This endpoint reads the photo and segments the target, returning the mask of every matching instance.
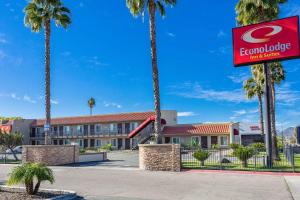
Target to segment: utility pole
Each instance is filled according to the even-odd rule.
[[[264,98],[265,100],[265,140],[267,156],[267,166],[268,168],[272,168],[272,135],[271,130],[270,111],[270,96],[269,77],[269,72],[268,65],[269,64],[265,63],[263,65],[264,70],[265,86]]]

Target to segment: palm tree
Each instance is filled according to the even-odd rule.
[[[262,101],[263,95],[263,85],[262,85],[258,82],[256,82],[254,78],[249,78],[249,79],[245,81],[243,87],[246,93],[246,97],[249,99],[251,99],[257,96],[259,103],[260,122],[261,129],[262,131],[262,135],[264,135],[264,126],[263,109]]]
[[[88,100],[88,105],[90,109],[90,115],[92,115],[92,110],[96,103],[95,99],[92,97]]]
[[[22,165],[15,167],[9,175],[9,178],[7,182],[7,185],[15,185],[21,183],[25,184],[26,190],[26,192],[30,195],[34,195],[35,193],[36,195],[39,190],[40,186],[43,181],[49,181],[53,185],[54,181],[53,171],[45,165],[44,164],[34,163],[26,163]],[[34,181],[37,180],[37,182],[34,187]]]
[[[155,129],[155,139],[158,144],[162,143],[161,126],[161,115],[160,100],[159,81],[159,77],[157,59],[157,54],[156,33],[156,29],[155,18],[157,8],[163,18],[165,15],[165,7],[169,5],[172,6],[176,5],[176,0],[126,0],[127,7],[128,7],[132,15],[136,17],[140,15],[143,15],[145,10],[148,10],[149,14],[150,34],[151,53],[152,67],[152,74],[154,93],[154,97],[155,113],[156,117],[154,129]]]
[[[270,20],[277,19],[279,15],[279,5],[284,3],[288,0],[271,0],[273,1],[267,0],[239,0],[236,6],[237,18],[236,18],[239,25],[248,25]],[[271,116],[271,121],[272,143],[272,148],[274,149],[272,152],[272,159],[279,159],[279,157],[275,138],[277,137],[276,130],[275,106],[275,87],[272,88],[270,93],[270,98],[272,102],[270,105]],[[274,63],[268,65],[268,70],[271,75],[272,73],[271,80],[267,80],[272,87],[273,77],[272,70]],[[257,65],[256,69],[259,69],[260,73],[258,71],[257,73],[260,77],[263,73],[263,67],[258,67],[262,65]],[[275,63],[275,65],[282,65],[279,63]],[[252,65],[252,71],[256,71],[254,70]],[[255,78],[255,73],[254,76]]]
[[[64,7],[60,0],[31,0],[25,8],[24,10],[25,14],[25,18],[24,20],[25,26],[29,27],[33,32],[39,32],[44,28],[45,38],[45,108],[46,118],[45,125],[49,126],[45,131],[45,145],[52,143],[48,139],[49,134],[50,130],[51,120],[51,111],[50,78],[50,43],[51,25],[51,21],[54,19],[56,26],[61,26],[66,29],[72,21],[69,16],[70,12],[69,8]]]

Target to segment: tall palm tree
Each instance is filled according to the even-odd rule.
[[[24,9],[25,15],[24,23],[28,27],[34,32],[39,32],[44,28],[45,38],[45,108],[46,118],[45,125],[49,126],[45,131],[45,144],[51,144],[51,141],[48,139],[50,131],[51,119],[51,111],[50,78],[50,43],[51,25],[51,21],[54,19],[56,26],[61,26],[66,29],[72,21],[69,16],[70,12],[69,8],[64,7],[60,0],[31,0],[28,4]]]
[[[279,62],[272,62],[268,64],[268,65],[270,73],[270,81],[269,79],[271,89],[270,96],[271,102],[270,106],[271,120],[272,143],[272,149],[273,147],[272,155],[273,159],[278,160],[280,159],[279,154],[279,152],[277,146],[277,140],[276,119],[276,94],[275,85],[279,85],[281,82],[285,80],[285,71],[283,68],[282,64]],[[254,78],[263,85],[265,84],[263,66],[261,65],[256,65],[252,67],[252,73]]]
[[[259,103],[260,123],[260,126],[262,131],[262,135],[264,135],[264,126],[263,109],[263,104],[262,100],[264,91],[263,90],[263,85],[261,85],[261,83],[254,80],[256,79],[253,78],[249,78],[249,79],[245,81],[243,87],[246,93],[246,97],[249,99],[251,99],[255,97],[255,95],[258,99]]]
[[[92,96],[88,101],[88,105],[90,109],[90,115],[92,115],[92,110],[93,108],[96,104],[96,102],[94,98]]]
[[[157,55],[156,32],[156,26],[155,22],[156,11],[158,10],[163,18],[165,15],[165,7],[169,5],[172,6],[176,5],[176,0],[126,0],[127,7],[128,7],[132,15],[136,17],[140,15],[143,15],[145,10],[148,10],[149,14],[150,34],[151,53],[152,67],[152,74],[154,93],[154,97],[155,113],[156,117],[154,129],[155,129],[155,133],[154,133],[156,141],[158,144],[162,143],[161,126],[161,115],[160,100],[159,81],[159,77],[157,59]]]
[[[253,24],[265,21],[276,19],[278,18],[280,9],[279,8],[280,4],[287,2],[287,0],[271,0],[273,1],[267,0],[239,0],[236,6],[237,17],[236,19],[239,25],[246,25]],[[270,93],[270,98],[272,101],[271,105],[270,103],[271,119],[272,143],[273,152],[272,150],[272,159],[279,159],[279,157],[276,143],[276,139],[277,135],[276,130],[275,106],[275,86]],[[272,84],[273,74],[270,79],[272,80],[266,80],[272,88]],[[268,70],[271,75],[272,72],[271,66],[275,63],[269,65]],[[256,74],[263,74],[263,69],[257,65],[257,69],[261,70],[262,72]],[[275,64],[277,65],[281,63]],[[253,72],[253,65],[252,70]],[[254,75],[255,78],[255,72]]]

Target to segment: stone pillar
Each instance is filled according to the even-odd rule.
[[[144,170],[157,171],[170,171],[179,172],[181,169],[181,164],[180,145],[178,144],[140,144],[139,147],[139,168]]]

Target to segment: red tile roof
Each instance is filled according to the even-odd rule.
[[[154,114],[154,112],[134,112],[136,113],[131,113],[111,114],[104,115],[84,116],[73,117],[53,118],[51,120],[51,124],[54,125],[77,125],[96,123],[120,122],[139,121],[143,121]],[[32,124],[32,126],[42,126],[46,123],[44,119],[37,119],[39,120],[35,120]]]
[[[218,124],[187,124],[171,126],[166,126],[163,131],[164,135],[181,135],[179,136],[186,135],[200,135],[219,134],[229,134],[230,132],[230,123],[222,123]]]

